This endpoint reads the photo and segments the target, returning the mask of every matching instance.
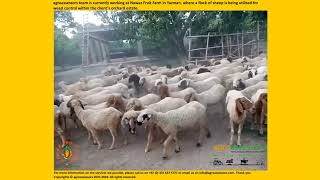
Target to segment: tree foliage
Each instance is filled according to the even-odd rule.
[[[108,24],[115,28],[118,33],[118,36],[124,39],[128,39],[131,43],[137,40],[143,40],[144,49],[154,49],[158,50],[159,54],[170,56],[175,56],[182,57],[186,56],[186,52],[183,41],[185,35],[190,27],[193,35],[198,34],[207,34],[208,32],[221,33],[229,33],[245,31],[254,31],[256,27],[256,22],[259,21],[262,26],[266,26],[267,13],[263,11],[158,11],[120,12],[100,12],[102,11],[94,13],[100,17],[104,23]]]
[[[190,28],[192,35],[207,34],[208,32],[220,34],[225,33],[230,33],[246,31],[255,31],[258,20],[261,29],[266,29],[267,21],[267,11],[140,11],[136,12],[128,11],[98,11],[94,14],[99,16],[103,23],[110,26],[115,29],[115,39],[127,40],[125,41],[111,42],[111,51],[123,51],[130,50],[130,54],[134,54],[131,51],[136,49],[136,41],[142,40],[145,55],[157,55],[169,57],[186,57],[186,49],[184,41],[186,35],[190,35]],[[54,15],[55,23],[55,65],[69,64],[70,65],[81,64],[81,50],[80,45],[81,39],[81,33],[75,34],[81,31],[82,26],[74,22],[71,12],[65,11],[56,11]],[[70,38],[66,36],[66,30],[75,29],[74,36]]]

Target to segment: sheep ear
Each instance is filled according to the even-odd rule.
[[[251,101],[244,97],[242,98],[240,99],[242,99],[242,103],[241,103],[243,106],[244,110],[249,110],[252,106],[253,105]]]
[[[193,93],[191,93],[187,95],[184,97],[184,100],[188,103],[194,100],[194,98]]]
[[[71,106],[71,101],[72,99],[67,102],[67,107],[70,108]]]
[[[84,106],[81,100],[79,100],[80,105],[83,110],[84,108]]]
[[[261,101],[263,103],[267,104],[267,93],[262,93],[259,98]]]
[[[236,99],[235,103],[236,101],[236,109],[239,114],[241,114],[245,111],[244,110],[242,103],[240,102],[241,100],[241,98],[237,98],[239,99]]]

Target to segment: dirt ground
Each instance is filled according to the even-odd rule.
[[[88,142],[86,129],[82,128],[78,129],[74,128],[72,124],[68,125],[69,128],[68,137],[75,146],[73,150],[75,158],[70,162],[59,160],[61,157],[61,149],[59,149],[60,139],[55,136],[54,147],[54,169],[96,169],[101,170],[116,169],[120,170],[133,169],[208,169],[242,169],[267,170],[267,135],[259,136],[257,130],[253,131],[250,128],[251,117],[249,116],[242,132],[241,139],[242,147],[251,146],[261,146],[265,147],[265,151],[232,151],[228,149],[224,151],[216,151],[213,146],[220,145],[228,145],[230,136],[230,130],[228,130],[229,119],[225,115],[225,110],[221,102],[219,104],[208,107],[207,112],[209,119],[209,128],[211,132],[211,138],[205,138],[201,147],[196,147],[198,135],[198,131],[194,130],[190,130],[179,133],[178,137],[181,146],[181,150],[178,154],[174,152],[174,147],[173,143],[169,152],[169,157],[166,161],[162,159],[162,153],[163,147],[159,140],[154,141],[151,146],[151,151],[147,153],[144,152],[146,141],[146,137],[144,131],[144,127],[138,127],[136,136],[129,134],[128,145],[123,145],[121,137],[116,143],[116,149],[112,150],[107,149],[111,143],[111,136],[109,132],[101,132],[100,136],[103,141],[104,146],[102,150],[98,150],[96,145]],[[76,69],[68,72],[55,73],[55,85],[58,81],[72,79],[78,79],[80,75],[95,74],[95,72],[101,71],[101,68],[95,68],[94,71],[88,71],[84,72]],[[248,159],[247,165],[240,165],[241,159]],[[226,161],[233,158],[233,164],[227,166]],[[222,165],[212,163],[216,160],[221,161]],[[236,143],[237,135],[235,129],[234,143]]]

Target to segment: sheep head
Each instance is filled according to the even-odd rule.
[[[252,71],[249,71],[248,75],[248,79],[249,79],[253,77],[253,75]]]
[[[195,93],[191,93],[187,95],[184,97],[184,100],[188,103],[192,101],[198,101],[195,95]]]
[[[250,100],[245,97],[241,97],[241,98],[236,99],[236,110],[238,114],[239,115],[243,114],[245,110],[250,110],[250,109],[253,105],[253,104]]]
[[[78,106],[82,108],[83,110],[84,108],[84,106],[80,100],[81,99],[75,98],[70,99],[67,103],[67,107],[70,108],[70,115],[73,116],[75,114],[74,107],[77,107]]]
[[[136,98],[131,98],[128,102],[126,107],[126,111],[132,110],[139,111],[137,110],[142,110],[143,108],[143,106],[141,102]]]
[[[183,89],[184,89],[188,88],[190,84],[190,80],[186,79],[181,80],[178,84],[178,88]]]
[[[150,122],[153,118],[155,114],[155,111],[154,111],[150,109],[145,109],[147,110],[142,111],[139,115],[137,119],[137,125],[141,126],[144,123]]]
[[[241,80],[243,79],[239,79],[235,80],[233,85],[235,90],[242,90],[246,88],[246,87],[243,81]]]
[[[133,74],[129,76],[128,81],[129,85],[134,85],[136,87],[140,86],[139,85],[140,78],[137,74]]]
[[[141,77],[143,78],[140,78],[139,82],[139,86],[144,86],[145,82],[146,82],[146,78],[145,77]]]
[[[124,102],[121,96],[117,95],[112,95],[108,97],[107,96],[106,105],[108,107],[113,107],[118,110],[122,112],[126,111],[125,110],[125,107]]]
[[[159,94],[161,99],[164,99],[165,97],[169,97],[169,90],[167,85],[160,85],[159,90]]]
[[[125,128],[127,125],[128,127],[128,129],[131,134],[136,134],[136,129],[137,119],[138,115],[139,117],[140,111],[135,111],[131,110],[127,112],[123,115],[121,122],[122,127]]]

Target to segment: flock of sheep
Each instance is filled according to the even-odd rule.
[[[101,149],[103,144],[98,135],[99,130],[109,130],[112,136],[112,142],[109,149],[115,149],[115,143],[121,135],[124,144],[127,144],[127,135],[136,133],[136,129],[143,125],[147,138],[145,152],[150,151],[150,147],[155,137],[159,138],[163,144],[163,159],[168,157],[167,149],[172,140],[175,144],[175,153],[181,151],[177,133],[189,129],[199,129],[199,136],[196,145],[201,146],[203,139],[211,136],[209,129],[210,120],[207,116],[207,112],[216,105],[223,105],[223,112],[230,123],[230,145],[233,145],[234,126],[238,126],[237,139],[237,145],[241,145],[241,132],[248,113],[252,114],[251,129],[255,129],[258,123],[258,133],[263,136],[264,130],[263,125],[267,123],[266,119],[267,113],[267,61],[265,55],[261,55],[252,59],[245,57],[233,60],[229,58],[208,61],[206,65],[200,65],[188,64],[177,68],[152,66],[146,67],[131,65],[108,66],[101,74],[92,76],[83,77],[76,83],[67,85],[63,82],[58,83],[64,92],[55,97],[55,132],[59,135],[63,147],[66,142],[67,120],[72,122],[79,128],[78,119],[88,132],[88,141],[92,141]]]

